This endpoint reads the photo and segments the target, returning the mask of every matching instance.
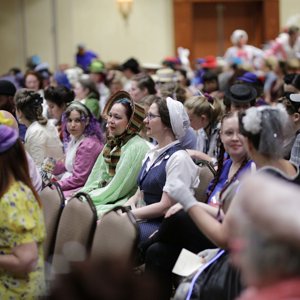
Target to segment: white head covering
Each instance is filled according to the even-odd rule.
[[[231,40],[232,44],[236,45],[241,38],[245,38],[247,42],[248,38],[248,35],[246,31],[239,29],[238,29],[234,31],[233,32],[231,36]]]
[[[169,112],[172,129],[176,139],[180,139],[184,136],[185,136],[186,132],[190,125],[190,123],[188,115],[182,103],[169,97],[167,97],[166,101]]]

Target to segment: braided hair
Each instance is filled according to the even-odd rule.
[[[16,93],[15,98],[16,106],[17,110],[21,111],[25,118],[31,123],[35,121],[42,125],[46,125],[47,123],[47,118],[46,118],[42,115],[43,109],[42,105],[43,101],[43,99],[40,94],[31,90],[25,89],[21,89]]]
[[[223,144],[221,141],[220,135],[219,134],[218,141],[218,145],[219,151],[217,161],[218,162],[216,175],[213,179],[211,185],[211,187],[208,192],[206,202],[207,202],[217,185],[220,179],[222,173],[224,161],[225,153],[225,149]],[[228,182],[225,185],[222,189],[222,191],[226,189],[231,183],[235,181],[240,172],[248,162],[249,160],[248,156],[246,156],[238,169]],[[230,118],[234,116],[234,113],[230,112],[223,116],[221,120],[221,124],[223,124],[224,120]]]

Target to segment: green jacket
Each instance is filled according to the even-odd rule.
[[[144,159],[145,155],[149,149],[148,143],[138,135],[136,135],[127,142],[121,149],[121,155],[116,168],[116,172],[114,176],[109,175],[108,170],[108,166],[104,159],[102,151],[99,156],[84,187],[80,191],[89,193],[97,209],[98,215],[99,216],[117,205],[122,205],[136,192],[137,186],[137,177],[141,168],[143,159]],[[106,186],[100,187],[103,182],[108,182]]]

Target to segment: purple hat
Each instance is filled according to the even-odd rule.
[[[242,75],[242,76],[237,78],[237,80],[241,81],[245,83],[257,83],[258,81],[258,77],[253,73],[251,72],[247,72]]]
[[[0,153],[2,153],[6,151],[13,146],[16,142],[18,138],[18,134],[17,130],[14,129],[5,125],[0,125]]]

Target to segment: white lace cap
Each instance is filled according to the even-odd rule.
[[[190,125],[190,123],[188,115],[182,103],[169,97],[167,97],[166,101],[169,112],[172,129],[174,134],[177,139],[181,139],[186,133],[186,132]]]

